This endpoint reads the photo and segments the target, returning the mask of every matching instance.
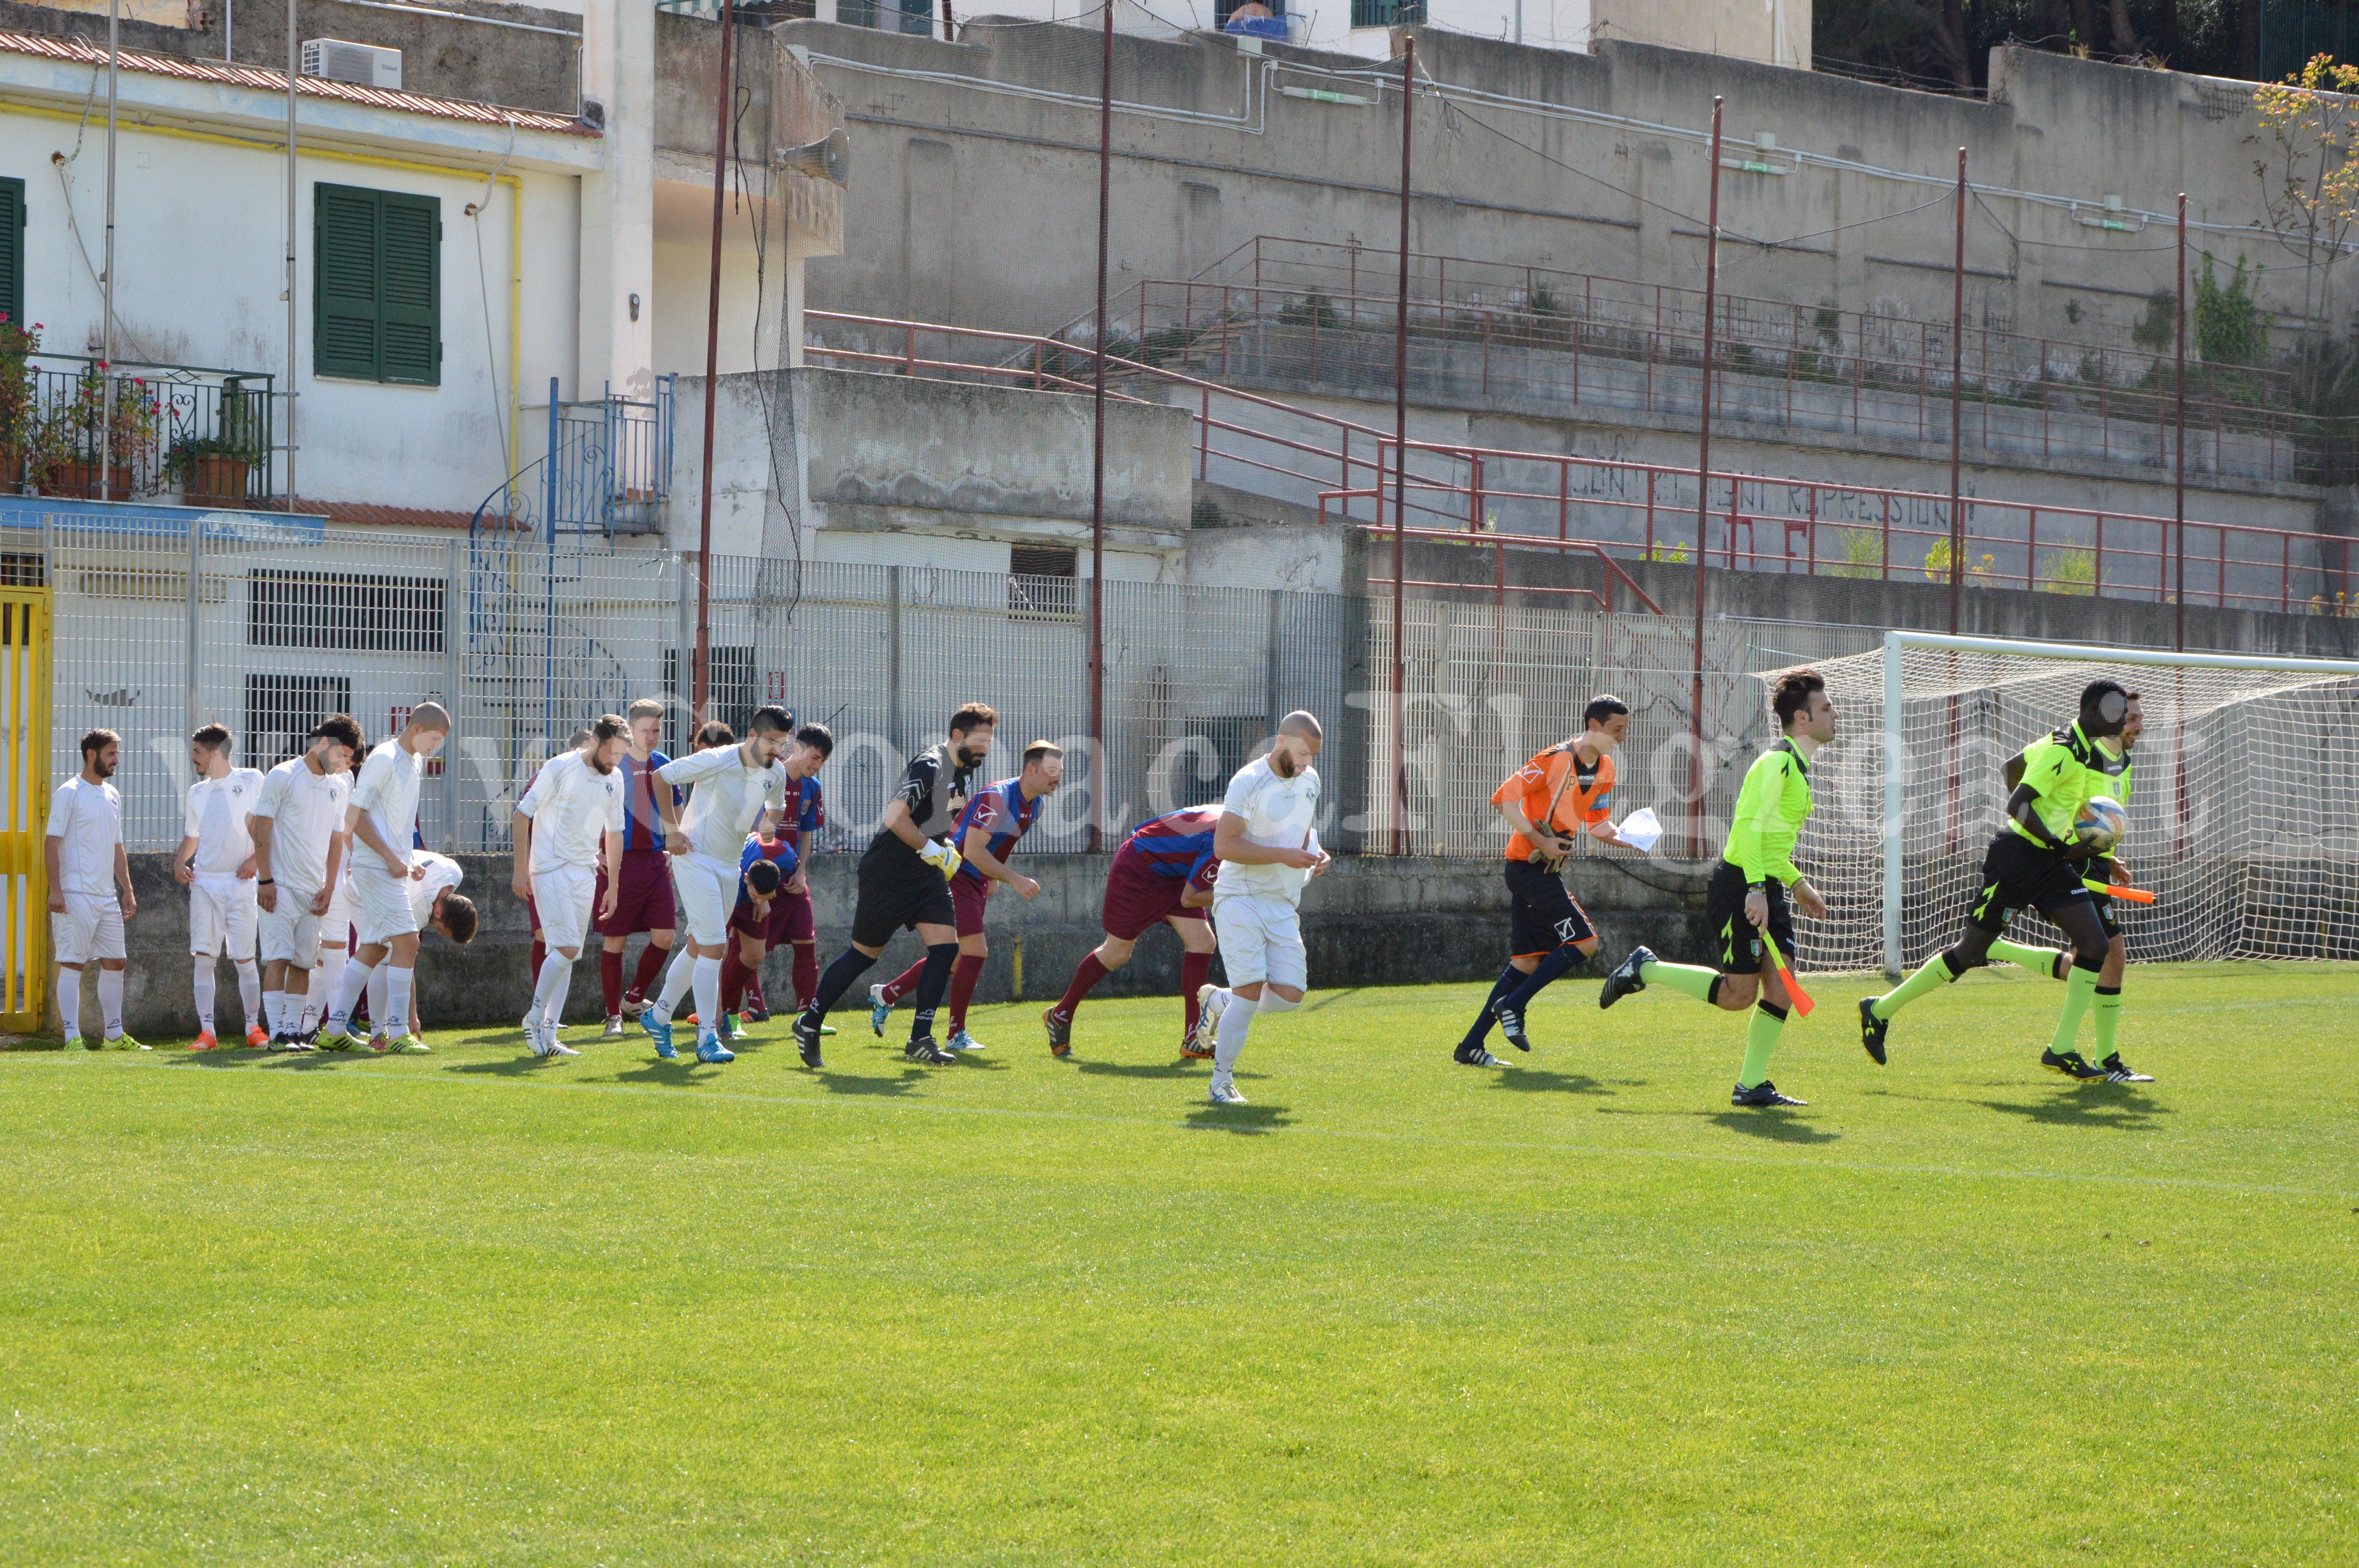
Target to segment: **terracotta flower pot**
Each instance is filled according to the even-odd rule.
[[[46,468],[40,488],[47,493],[63,496],[96,499],[100,495],[101,468],[96,461],[51,462]],[[130,499],[134,476],[129,469],[114,467],[107,475],[107,499],[125,500]]]
[[[189,463],[184,479],[184,499],[185,504],[225,508],[242,508],[249,504],[248,485],[250,464],[243,459],[219,456],[195,458]]]

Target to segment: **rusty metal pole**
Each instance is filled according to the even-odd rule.
[[[1393,562],[1391,731],[1393,799],[1390,849],[1395,856],[1405,852],[1404,821],[1407,804],[1405,739],[1404,586],[1407,433],[1407,331],[1409,291],[1410,194],[1413,111],[1414,32],[1405,36],[1402,67],[1403,117],[1399,211],[1399,249],[1396,334],[1396,425]]]
[[[1961,462],[1963,303],[1963,254],[1965,232],[1967,188],[1966,178],[1967,148],[1958,149],[1953,286],[1951,431],[1950,463],[1950,588],[1949,631],[1953,636],[1959,632],[1965,540],[1962,505]]]
[[[1102,9],[1101,128],[1094,338],[1093,499],[1090,601],[1089,693],[1091,755],[1087,847],[1092,854],[1102,850],[1105,816],[1103,795],[1107,773],[1104,741],[1103,688],[1104,436],[1111,146],[1111,75],[1114,54],[1114,0],[1106,0]]]
[[[2182,191],[2178,201],[2176,293],[2177,297],[2175,489],[2174,520],[2176,568],[2175,650],[2185,651],[2186,563],[2185,538],[2186,361],[2187,313],[2187,195]],[[2224,608],[2224,571],[2223,568],[2221,600]]]
[[[1689,858],[1702,858],[1702,792],[1701,771],[1705,604],[1706,600],[1705,546],[1708,528],[1713,342],[1717,267],[1718,207],[1723,136],[1723,98],[1714,96],[1711,142],[1698,477],[1699,486],[1694,579],[1693,666],[1690,699],[1691,716],[1689,778]]]
[[[717,101],[708,307],[708,336],[702,433],[696,623],[691,705],[696,726],[709,720],[710,589],[709,574],[711,551],[715,416],[718,398],[717,362],[721,304],[723,243],[730,124],[734,93],[732,79],[734,0],[723,0],[721,21],[720,81]],[[546,460],[554,466],[558,457],[553,448]]]

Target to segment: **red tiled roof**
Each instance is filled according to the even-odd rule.
[[[573,119],[546,112],[509,108],[360,85],[322,78],[298,76],[298,94],[484,124],[596,137],[602,133]],[[123,49],[117,56],[122,70],[284,93],[286,73],[255,66],[202,62],[177,56]],[[0,50],[85,65],[103,65],[106,50],[82,39],[0,30]]]
[[[322,501],[299,497],[293,509],[299,514],[324,516],[333,523],[352,525],[465,529],[472,524],[473,514],[464,511],[448,511],[384,505],[365,503]]]

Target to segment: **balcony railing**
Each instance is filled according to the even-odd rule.
[[[278,504],[274,377],[266,373],[116,360],[113,365],[82,355],[28,354],[16,387],[0,379],[0,481],[47,494],[123,501],[162,498],[193,505],[229,508],[267,508]]]

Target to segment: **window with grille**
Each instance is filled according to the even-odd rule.
[[[314,366],[316,374],[408,384],[438,385],[440,357],[439,254],[441,236],[439,198],[321,183],[315,187]]]
[[[245,677],[245,720],[240,752],[246,765],[267,768],[300,752],[310,730],[330,715],[351,711],[351,682],[348,676],[248,673]]]
[[[1075,547],[1060,546],[1016,546],[1011,547],[1006,605],[1012,614],[1047,618],[1071,617],[1076,613],[1078,551]]]
[[[258,568],[250,569],[248,580],[248,634],[251,646],[333,649],[375,652],[440,653],[444,646],[444,605],[450,584],[440,579]]]
[[[709,690],[711,717],[729,725],[741,741],[754,712],[760,705],[755,648],[750,645],[713,645],[709,648]],[[677,698],[669,708],[665,727],[665,751],[675,757],[688,754],[692,749],[690,721],[694,683],[686,677],[693,665],[683,664],[677,649],[667,649],[664,665],[664,688]]]

